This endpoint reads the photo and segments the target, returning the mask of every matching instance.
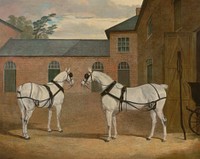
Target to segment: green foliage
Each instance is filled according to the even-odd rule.
[[[14,15],[10,15],[8,18],[10,19],[7,22],[18,28],[23,31],[20,36],[21,39],[32,39],[34,36],[32,34],[33,31],[32,22],[31,20],[27,20],[24,16],[16,17]]]
[[[54,31],[57,27],[57,25],[52,23],[52,18],[56,16],[55,12],[46,16],[44,16],[40,19],[32,23],[32,21],[31,20],[27,20],[25,16],[16,17],[13,15],[11,15],[8,17],[9,19],[7,22],[18,28],[23,31],[20,36],[21,39],[47,39],[49,38],[48,35],[52,35],[55,31]]]
[[[48,35],[52,35],[54,32],[54,31],[57,27],[57,25],[55,24],[51,24],[52,22],[52,18],[56,16],[56,14],[54,13],[50,14],[48,16],[44,16],[40,19],[34,22],[33,23],[33,34],[35,39],[42,39],[40,38],[44,39],[48,38]]]

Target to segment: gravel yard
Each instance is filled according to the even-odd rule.
[[[146,159],[179,159],[200,159],[200,137],[191,133],[187,133],[187,140],[183,140],[183,136],[182,133],[169,133],[166,142],[161,142],[162,130],[161,125],[158,121],[155,137],[150,141],[146,141],[145,137],[150,130],[150,118],[148,113],[128,112],[124,111],[118,115],[117,121],[118,123],[118,131],[119,135],[117,139],[109,142],[104,142],[106,132],[106,128],[104,115],[100,105],[100,97],[98,94],[94,94],[92,98],[88,99],[89,94],[74,94],[74,93],[66,95],[66,96],[62,111],[61,124],[64,131],[61,133],[56,130],[55,113],[52,120],[52,128],[54,131],[50,133],[46,131],[47,117],[48,112],[47,109],[36,109],[31,118],[29,125],[29,134],[32,138],[29,140],[24,140],[21,136],[21,129],[20,112],[16,102],[16,98],[14,94],[3,96],[0,102],[0,111],[1,115],[0,120],[0,159],[30,159],[34,158],[41,159],[57,159],[61,158],[74,159]],[[77,99],[81,100],[78,103]]]

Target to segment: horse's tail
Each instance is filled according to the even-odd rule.
[[[168,85],[166,84],[161,84],[161,88],[162,86],[166,91],[168,89]]]

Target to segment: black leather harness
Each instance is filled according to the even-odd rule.
[[[51,81],[52,83],[58,87],[58,91],[54,94],[52,92],[49,86],[47,85],[42,85],[45,87],[49,94],[49,98],[48,99],[40,100],[35,99],[31,97],[32,91],[32,84],[31,82],[31,87],[30,96],[28,97],[16,97],[21,99],[25,98],[32,99],[36,107],[38,107],[41,102],[45,102],[43,106],[42,107],[46,106],[49,101],[49,105],[48,108],[51,108],[53,104],[54,97],[61,91],[64,93],[64,88],[59,85],[56,81]],[[20,93],[19,91],[18,93]]]
[[[157,89],[156,90],[155,86],[152,85],[154,84],[150,84],[154,89],[156,92],[158,96],[158,99],[157,100],[145,103],[139,103],[131,101],[125,100],[124,97],[125,92],[127,92],[127,87],[125,86],[123,86],[121,90],[121,94],[120,97],[116,97],[116,96],[110,93],[110,92],[115,85],[116,83],[116,81],[113,81],[101,94],[102,97],[106,95],[108,95],[112,97],[117,100],[119,100],[119,112],[122,111],[122,104],[123,102],[130,105],[131,106],[138,110],[142,110],[140,109],[136,106],[134,105],[144,105],[148,107],[147,111],[154,110],[156,109],[157,102],[161,100],[166,99],[166,97],[160,97],[160,96]]]

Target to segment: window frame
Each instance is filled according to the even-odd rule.
[[[128,53],[130,50],[130,38],[128,37],[118,37],[117,49],[119,53]]]
[[[4,74],[3,85],[3,89],[5,93],[9,93],[16,92],[16,66],[15,62],[11,61],[7,61],[6,63],[5,61],[4,68]],[[13,80],[12,82],[13,86],[10,86],[8,89],[7,86],[8,79],[12,79]],[[8,75],[7,77],[8,73],[7,71],[13,71],[9,74],[13,74],[14,78],[10,78]],[[10,85],[9,82],[8,84]]]
[[[148,18],[147,27],[147,39],[151,37],[153,33],[153,27],[152,20],[152,16],[150,16],[149,20]]]
[[[60,63],[57,61],[51,61],[48,65],[48,82],[52,81],[55,77],[56,75],[60,73]],[[52,71],[54,71],[54,74],[53,72],[54,75],[52,75]]]

